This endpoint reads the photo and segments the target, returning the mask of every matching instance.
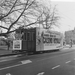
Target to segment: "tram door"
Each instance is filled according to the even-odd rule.
[[[28,52],[34,52],[36,49],[36,30],[34,29],[28,29],[24,31],[23,41],[22,45],[23,43],[23,50],[26,50]]]

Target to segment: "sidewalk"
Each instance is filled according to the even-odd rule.
[[[75,45],[73,45],[71,49],[75,49]]]
[[[64,51],[66,50],[70,51],[68,50],[74,50],[75,49],[75,45],[71,45],[73,46],[71,48],[70,45],[65,45],[67,46],[62,46],[64,47],[60,50]]]
[[[65,45],[64,47],[63,45],[63,49],[69,49],[71,47],[69,45]]]
[[[9,50],[0,50],[0,55],[9,54],[13,53],[12,52],[11,50],[7,51]]]
[[[10,46],[9,51],[7,46],[0,46],[0,55],[11,54],[12,52],[12,48]]]

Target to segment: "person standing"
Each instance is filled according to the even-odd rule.
[[[70,47],[72,47],[72,39],[70,39]]]

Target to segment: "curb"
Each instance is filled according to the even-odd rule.
[[[20,55],[20,57],[22,53],[18,53],[16,54],[6,54],[0,55],[0,57],[5,57],[9,56]]]
[[[19,55],[17,54],[2,54],[4,55],[0,55],[0,57],[4,57],[8,56]]]

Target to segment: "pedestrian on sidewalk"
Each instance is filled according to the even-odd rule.
[[[70,39],[70,49],[72,46],[72,39]]]

